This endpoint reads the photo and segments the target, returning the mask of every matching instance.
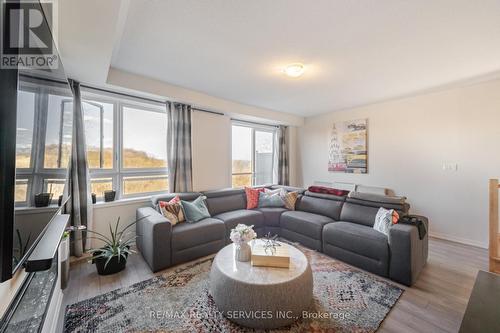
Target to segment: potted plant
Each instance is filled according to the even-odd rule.
[[[96,236],[89,238],[101,240],[105,245],[100,248],[88,250],[92,255],[92,263],[96,264],[97,271],[99,275],[110,275],[122,271],[126,266],[126,264],[129,254],[135,252],[130,247],[138,236],[128,236],[129,232],[127,230],[132,226],[136,224],[138,220],[131,223],[121,230],[119,230],[120,218],[118,218],[116,223],[113,227],[109,224],[110,237],[96,231],[88,230],[86,231]]]

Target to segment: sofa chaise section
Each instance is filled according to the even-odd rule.
[[[307,192],[298,198],[295,211],[289,211],[282,213],[280,221],[281,236],[288,239],[302,244],[310,248],[318,251],[322,251],[322,232],[324,226],[339,219],[340,214],[344,198],[332,195],[318,194]]]
[[[170,222],[155,209],[158,201],[169,201],[177,195],[183,200],[192,201],[201,195],[201,193],[193,193],[185,193],[156,196],[152,198],[151,207],[145,207],[137,209],[137,219],[139,219],[136,225],[137,242],[137,247],[139,251],[154,273],[155,272],[164,269],[173,265],[191,260],[214,253],[221,249],[225,244],[225,226],[223,221],[212,218],[207,218],[195,223],[190,223],[184,222],[173,227]]]
[[[340,221],[325,226],[323,230],[323,252],[330,256],[379,275],[390,278],[395,281],[408,285],[414,283],[427,259],[427,234],[423,239],[419,239],[418,230],[414,225],[400,224],[393,225],[389,232],[389,237],[373,229],[375,218],[380,206],[389,209],[395,209],[401,215],[408,213],[409,205],[405,203],[386,202],[385,199],[379,197],[380,201],[364,200],[347,198],[342,208]]]
[[[370,227],[356,223],[344,222],[336,222],[325,226],[323,232],[323,252],[328,255],[366,270],[385,277],[388,277],[389,262],[390,258],[388,241],[386,236]]]
[[[242,189],[231,189],[226,189],[202,192],[207,197],[206,201],[208,209],[212,217],[223,221],[226,228],[226,243],[230,243],[229,234],[230,236],[231,229],[235,228],[237,224],[254,225],[254,230],[260,238],[264,235],[264,218],[263,213],[255,210],[247,210],[246,208],[247,204],[245,191]]]

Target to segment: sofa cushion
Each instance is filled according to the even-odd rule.
[[[225,235],[225,226],[223,221],[212,218],[206,218],[195,223],[182,223],[175,226],[172,230],[172,235],[171,244],[173,250],[182,250],[210,242],[224,239]]]
[[[329,223],[335,222],[334,220],[326,216],[316,214],[302,211],[289,211],[282,213],[280,221],[281,228],[287,229],[314,239],[321,240],[323,226]]]
[[[343,206],[340,217],[340,221],[350,222],[360,224],[371,227],[373,227],[375,220],[376,215],[380,207],[375,207],[367,206],[356,204],[350,202],[346,202]]]
[[[384,262],[388,262],[389,258],[389,248],[387,236],[377,231],[370,227],[354,223],[341,221],[326,225],[323,230],[323,240],[324,244],[329,244],[369,258]]]
[[[343,200],[333,200],[303,195],[298,200],[296,204],[296,210],[317,214],[329,217],[335,220],[339,220],[341,210],[343,204]]]
[[[202,193],[207,197],[206,201],[209,211],[212,216],[226,212],[243,209],[245,209],[247,205],[246,200],[246,195],[244,189],[226,189],[222,190],[206,191]]]
[[[270,226],[279,227],[280,225],[280,218],[282,213],[288,211],[288,210],[284,208],[274,207],[266,207],[262,208],[258,208],[254,210],[261,212],[263,214],[264,218],[264,222],[265,226]]]
[[[240,209],[219,214],[214,217],[223,221],[226,226],[226,234],[229,235],[231,230],[238,224],[254,225],[254,229],[260,228],[264,227],[264,216],[261,212],[256,210],[252,210]]]

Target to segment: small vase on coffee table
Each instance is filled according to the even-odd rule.
[[[235,258],[237,261],[244,262],[250,261],[251,257],[251,249],[250,245],[246,242],[236,244],[235,242]]]

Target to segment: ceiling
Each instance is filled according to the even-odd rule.
[[[96,30],[98,38],[107,38],[104,43],[84,43],[85,49],[92,54],[105,51],[109,59],[101,62],[106,74],[110,67],[244,104],[305,116],[343,109],[413,94],[475,77],[500,73],[500,0],[422,0],[418,1],[384,0],[373,1],[333,0],[224,0],[201,1],[197,0],[134,0],[115,3],[122,15],[107,13],[101,9],[98,14],[103,19],[96,19],[85,28]],[[306,73],[298,79],[288,78],[280,72],[284,65],[299,61],[306,65]],[[81,60],[77,63],[83,76],[86,72]],[[112,43],[112,51],[106,50],[106,43]]]

